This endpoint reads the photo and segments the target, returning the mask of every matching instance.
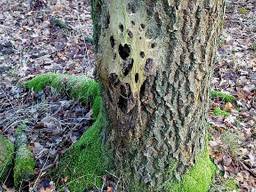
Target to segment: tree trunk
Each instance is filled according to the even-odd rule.
[[[93,15],[97,52],[97,71],[104,88],[104,97],[111,125],[107,133],[107,144],[112,151],[116,173],[120,180],[119,188],[123,191],[167,191],[175,189],[170,183],[181,180],[196,162],[197,156],[206,149],[206,120],[208,108],[208,93],[212,68],[216,50],[216,43],[222,27],[223,21],[224,5],[223,0],[163,0],[159,1],[149,0],[92,0]]]

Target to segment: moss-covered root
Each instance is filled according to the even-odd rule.
[[[16,131],[16,139],[15,143],[16,153],[15,159],[14,174],[14,184],[16,188],[20,188],[20,187],[24,181],[27,181],[32,178],[34,174],[35,164],[35,160],[32,153],[27,146],[27,138],[25,134],[24,129],[27,127],[24,125],[22,125],[18,127]]]
[[[173,182],[167,187],[169,192],[205,192],[209,191],[209,189],[212,183],[212,180],[214,176],[216,171],[216,167],[209,157],[208,150],[205,150],[198,155],[196,159],[195,165],[183,176],[181,181],[179,182]]]
[[[35,91],[41,91],[47,86],[53,87],[54,88],[58,91],[66,94],[70,97],[74,99],[78,100],[83,103],[83,102],[88,103],[88,102],[92,102],[95,97],[100,96],[100,87],[98,83],[94,80],[90,79],[85,76],[74,76],[65,74],[49,73],[45,73],[47,74],[43,74],[39,75],[32,79],[24,83],[24,86]]]
[[[81,137],[60,159],[57,169],[52,171],[52,175],[60,189],[61,181],[63,178],[67,178],[67,182],[65,184],[70,191],[79,192],[89,188],[100,187],[101,183],[101,178],[107,168],[106,151],[104,146],[102,143],[102,131],[107,123],[104,110],[103,103],[100,93],[100,86],[95,80],[91,80],[84,76],[74,76],[51,73],[40,75],[25,83],[25,86],[36,91],[41,91],[46,86],[50,86],[56,89],[60,92],[67,94],[72,98],[78,100],[83,103],[92,103],[94,123]]]
[[[14,146],[12,142],[11,142],[7,139],[0,133],[0,184],[2,181],[3,183],[5,179],[9,169],[11,168],[14,156]]]

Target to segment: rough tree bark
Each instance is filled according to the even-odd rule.
[[[184,175],[196,162],[196,158],[206,147],[206,119],[208,107],[208,92],[217,42],[223,24],[224,4],[222,0],[115,0],[92,0],[92,14],[93,18],[97,57],[97,68],[98,76],[104,87],[104,97],[111,125],[107,133],[107,143],[112,151],[116,173],[121,180],[120,190],[135,191],[169,191],[174,180],[180,181]]]

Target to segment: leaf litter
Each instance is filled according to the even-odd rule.
[[[227,2],[227,7],[225,19],[224,30],[221,38],[220,47],[218,50],[217,59],[213,76],[212,85],[212,89],[228,92],[236,98],[233,102],[224,102],[217,98],[213,98],[209,115],[210,131],[211,138],[209,142],[211,150],[211,155],[213,159],[220,171],[211,190],[212,191],[229,191],[223,187],[224,180],[233,179],[238,187],[235,191],[256,191],[256,142],[255,138],[256,130],[256,52],[252,48],[256,41],[256,2],[253,0],[233,0]],[[225,117],[214,116],[212,112],[217,106],[230,114]]]
[[[44,0],[18,1],[12,0],[1,0],[0,3],[0,112],[0,132],[7,136],[10,140],[14,142],[14,135],[16,127],[21,123],[26,123],[28,127],[26,131],[29,141],[29,145],[34,155],[36,162],[35,178],[26,186],[20,191],[55,191],[55,187],[53,182],[47,179],[47,172],[57,164],[60,156],[76,141],[92,123],[92,112],[90,104],[82,105],[79,102],[71,100],[64,95],[59,95],[52,88],[47,87],[41,92],[37,93],[20,88],[18,84],[38,74],[51,71],[52,72],[75,74],[85,74],[90,77],[93,77],[94,69],[94,64],[93,45],[84,40],[92,38],[92,21],[91,21],[89,1],[82,1],[54,0],[50,1]],[[7,182],[0,186],[0,191],[13,191],[12,184]]]

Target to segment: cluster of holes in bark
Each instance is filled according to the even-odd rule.
[[[110,84],[116,87],[118,86],[120,90],[120,96],[117,103],[122,112],[126,113],[128,108],[129,102],[132,98],[131,97],[132,94],[130,85],[127,83],[121,84],[121,82],[118,77],[119,76],[115,73],[111,73],[109,76],[109,80]],[[125,45],[120,44],[118,48],[118,52],[123,61],[122,62],[123,65],[122,72],[125,76],[128,75],[132,68],[134,63],[134,59],[133,58],[129,58],[131,51],[131,47],[127,44],[123,44]],[[152,15],[155,21],[157,26],[161,26],[162,22],[159,16],[159,13],[157,12],[154,13],[154,10],[150,9],[147,9],[147,11],[148,15]],[[146,96],[147,93],[146,93],[149,88],[150,84],[147,78],[143,83],[140,90],[140,94],[141,98]],[[150,72],[152,67],[153,67],[153,59],[151,58],[147,58],[144,66],[144,70],[147,74],[148,73]],[[128,3],[127,5],[127,9],[128,13],[136,13],[137,7],[136,8],[136,3]],[[114,49],[116,45],[115,39],[112,35],[110,38],[110,43],[112,48]],[[142,23],[138,26],[141,31],[147,29],[148,29],[148,25],[146,29],[146,25]],[[133,38],[134,34],[131,30],[127,29],[127,33],[129,37],[129,38]],[[120,32],[124,33],[124,25],[120,23],[118,27],[119,27]],[[135,82],[138,83],[139,79],[139,73],[136,73],[134,77]],[[144,51],[140,51],[140,56],[143,60],[145,57],[145,53]],[[156,43],[152,43],[148,46],[153,49],[158,45]],[[111,100],[112,100],[110,91],[109,93],[108,91],[108,95]],[[110,18],[105,19],[107,20],[108,26],[110,21]],[[132,19],[131,23],[134,27],[135,23]],[[113,57],[116,58],[116,52]],[[142,38],[140,35],[139,39],[141,40]],[[154,4],[155,2],[151,0],[148,1],[152,1]]]
[[[130,38],[133,38],[133,34],[131,30],[130,31],[128,28],[127,33]],[[122,32],[124,32],[124,28],[123,24],[119,24],[119,30]],[[136,24],[132,21],[134,24],[134,25]]]
[[[123,60],[123,65],[122,72],[126,77],[132,69],[134,62],[133,58],[129,58],[131,50],[129,45],[127,44],[123,44],[125,45],[120,44],[119,47],[118,51],[120,56]],[[115,73],[111,73],[109,77],[109,80],[111,84],[115,86],[119,84],[120,82],[117,75]],[[144,69],[147,73],[149,72],[153,65],[153,59],[149,58],[146,61]],[[111,47],[114,48],[115,46],[115,40],[113,36],[111,36],[110,39]],[[159,24],[161,21],[159,17],[159,13],[155,14],[155,19]],[[124,27],[123,24],[119,24],[119,29],[122,33],[124,31]],[[128,36],[133,39],[133,35],[132,31],[128,30],[127,29]],[[129,9],[135,12],[135,7],[128,3],[128,5]],[[136,73],[135,76],[135,82],[137,83],[139,80],[139,73]],[[140,57],[143,58],[145,58],[145,52],[143,51],[140,52]],[[146,26],[142,23],[141,25],[140,23],[140,29],[143,30],[144,30]],[[156,43],[152,43],[150,46],[151,48],[155,48],[156,47]],[[131,25],[135,25],[135,21],[131,21]],[[116,54],[114,54],[114,59],[116,58]],[[142,37],[139,37],[139,39],[142,39]],[[122,91],[125,88],[121,88]],[[124,100],[122,99],[120,99],[120,101]],[[119,102],[120,104],[124,102],[120,102]]]

